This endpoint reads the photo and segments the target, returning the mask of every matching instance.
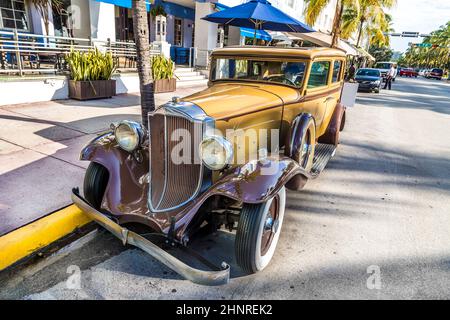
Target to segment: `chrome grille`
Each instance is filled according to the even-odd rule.
[[[198,153],[198,146],[201,141],[203,134],[203,127],[201,123],[192,121],[182,116],[169,114],[157,113],[149,116],[150,138],[150,191],[149,200],[150,210],[154,212],[172,210],[184,204],[192,199],[198,193],[201,182],[203,168]],[[187,137],[184,133],[189,133],[191,138]],[[173,152],[177,157],[172,157]],[[175,135],[172,134],[177,130]]]

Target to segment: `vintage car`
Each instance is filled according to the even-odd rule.
[[[211,285],[226,283],[229,278],[229,266],[225,263],[217,267],[195,254],[210,270],[197,269],[178,259],[155,243],[158,237],[167,245],[186,250],[194,237],[201,230],[216,230],[222,227],[235,231],[235,255],[237,264],[248,273],[260,271],[268,265],[275,251],[282,227],[286,202],[286,189],[301,190],[308,179],[316,178],[334,154],[345,122],[345,107],[340,103],[346,60],[344,51],[326,48],[284,48],[256,47],[229,47],[215,50],[212,54],[208,88],[182,99],[176,97],[148,114],[148,127],[136,122],[126,120],[112,124],[110,131],[94,139],[81,152],[81,159],[91,162],[86,172],[84,184],[84,198],[75,187],[71,198],[75,204],[93,219],[127,244],[139,247],[186,278],[196,283]],[[138,229],[142,226],[149,227],[149,233]]]

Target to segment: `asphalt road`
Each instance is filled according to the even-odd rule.
[[[121,243],[105,233],[99,233],[87,244],[61,253],[34,266],[0,279],[0,298],[53,299],[336,299],[409,299],[450,299],[450,84],[431,80],[417,79],[398,79],[393,85],[393,90],[375,94],[360,93],[356,107],[348,111],[347,122],[338,151],[320,178],[308,183],[303,192],[288,192],[287,210],[277,251],[269,267],[259,274],[247,276],[235,264],[233,252],[233,235],[222,231],[197,243],[196,248],[216,262],[228,261],[233,269],[230,284],[219,287],[207,287],[195,285],[183,279],[138,249],[122,248]],[[78,266],[81,270],[80,289],[76,288],[76,277],[70,277],[71,266]]]

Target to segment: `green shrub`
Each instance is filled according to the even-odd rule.
[[[70,76],[71,80],[82,81],[110,80],[116,68],[111,53],[102,53],[96,47],[94,50],[90,50],[87,52],[74,51],[73,48],[70,53],[65,56],[70,70]]]
[[[174,78],[174,64],[172,60],[162,55],[160,55],[152,58],[151,59],[151,63],[153,80],[170,79]]]

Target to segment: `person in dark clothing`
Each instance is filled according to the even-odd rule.
[[[356,73],[356,69],[353,63],[352,63],[348,71],[347,80],[351,80],[354,79],[355,73]]]

